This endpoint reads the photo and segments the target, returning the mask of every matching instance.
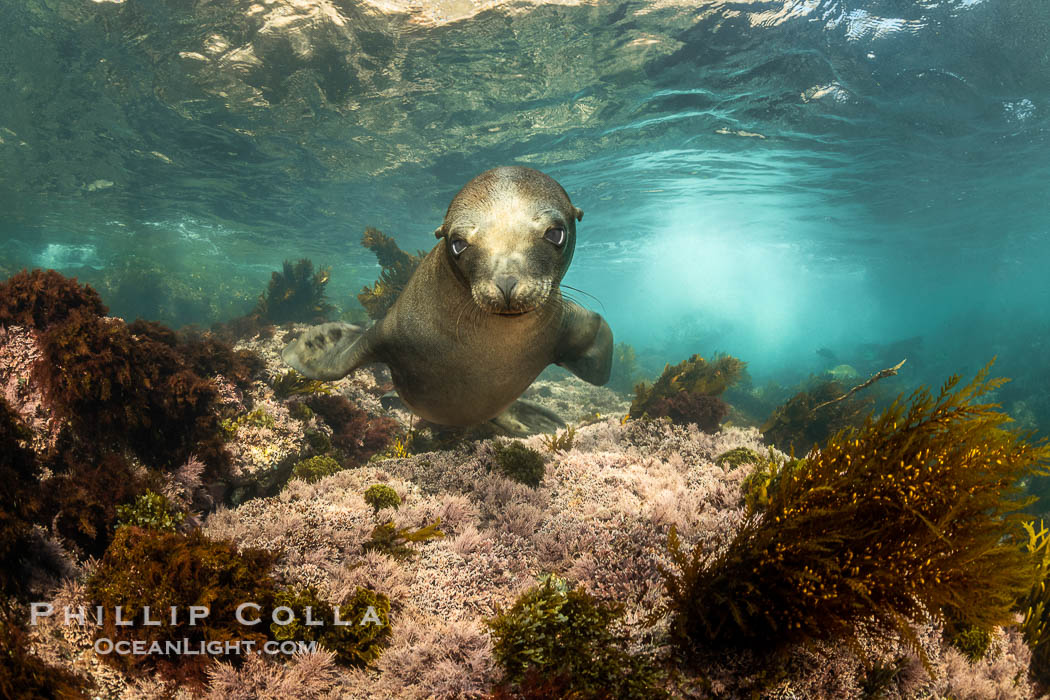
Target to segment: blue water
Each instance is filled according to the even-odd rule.
[[[209,3],[1,0],[0,62],[0,275],[28,266],[52,267],[115,290],[127,269],[160,269],[181,290],[211,303],[157,305],[152,314],[171,324],[208,323],[245,312],[285,258],[309,257],[333,268],[328,297],[344,310],[355,305],[354,294],[378,275],[375,259],[358,244],[365,226],[377,226],[408,250],[429,249],[450,197],[473,175],[499,164],[525,164],[554,175],[585,214],[568,283],[599,299],[580,298],[605,315],[619,340],[634,344],[651,370],[691,353],[728,352],[747,360],[753,379],[792,382],[841,362],[864,373],[908,355],[908,381],[938,383],[952,371],[971,373],[997,354],[1000,372],[1016,379],[1003,401],[1049,419],[1050,341],[1050,4],[1042,0],[719,2],[492,3],[476,14],[469,3],[383,4],[314,0]],[[114,313],[151,315],[151,308],[134,307],[125,290],[105,297]]]

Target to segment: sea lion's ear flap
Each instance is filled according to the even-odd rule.
[[[436,228],[434,232],[435,238],[439,239],[445,237],[444,227],[443,225]]]
[[[577,221],[582,221],[584,214],[584,213],[581,209],[574,207],[574,215]]]

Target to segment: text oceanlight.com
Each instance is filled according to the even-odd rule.
[[[317,642],[287,641],[267,641],[259,645],[253,640],[227,641],[192,641],[188,639],[147,642],[143,640],[120,640],[115,642],[108,638],[99,638],[93,645],[95,653],[106,655],[114,653],[120,655],[178,655],[182,656],[248,654],[254,653],[279,654],[314,653],[317,649]]]

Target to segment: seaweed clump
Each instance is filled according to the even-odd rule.
[[[985,656],[992,642],[992,636],[990,631],[975,625],[961,625],[949,622],[945,631],[945,638],[951,646],[958,650],[971,663],[975,663]]]
[[[274,602],[277,607],[286,607],[292,611],[291,615],[279,618],[283,621],[288,620],[287,625],[275,621],[270,624],[270,634],[277,641],[315,642],[334,654],[337,662],[346,666],[363,667],[376,660],[390,642],[391,632],[389,617],[390,600],[382,594],[360,587],[338,609],[338,619],[342,624],[336,624],[336,608],[318,596],[315,587],[284,589],[277,593]],[[308,620],[324,624],[311,625]]]
[[[1050,532],[1041,521],[1037,530],[1033,522],[1024,524],[1027,536],[1025,549],[1035,560],[1037,571],[1036,582],[1020,601],[1020,609],[1024,616],[1021,628],[1024,638],[1032,653],[1031,670],[1033,677],[1044,685],[1050,685]]]
[[[328,384],[319,380],[310,379],[294,370],[288,370],[274,379],[272,388],[277,399],[284,400],[292,396],[299,396],[320,393],[329,394],[330,389]]]
[[[874,402],[871,398],[851,397],[844,400],[833,401],[845,393],[843,386],[836,380],[818,382],[813,388],[796,393],[784,404],[776,408],[761,428],[764,438],[785,452],[797,451],[803,454],[815,445],[823,444],[828,438],[842,430],[859,426],[870,411]]]
[[[539,486],[545,473],[545,462],[542,454],[518,441],[506,441],[497,439],[492,441],[493,459],[498,470],[512,480],[534,488]]]
[[[401,500],[396,491],[391,487],[384,484],[374,484],[367,489],[364,494],[364,500],[376,512],[384,508],[396,508],[400,505]]]
[[[640,383],[635,387],[635,397],[628,414],[631,419],[646,416],[654,418],[667,417],[679,424],[693,423],[706,432],[717,432],[719,425],[728,413],[728,406],[718,396],[741,377],[745,367],[745,362],[727,355],[719,355],[709,363],[697,354],[692,356],[675,366],[667,365],[659,378],[651,385]]]
[[[576,430],[574,427],[570,427],[561,433],[552,433],[541,436],[540,440],[549,453],[553,453],[571,450],[575,444]]]
[[[1,324],[30,324],[37,334],[41,354],[32,371],[51,413],[65,421],[50,448],[38,456],[40,466],[47,469],[47,480],[39,487],[34,522],[47,525],[74,547],[95,555],[104,551],[117,517],[116,504],[132,502],[148,485],[160,482],[160,473],[176,470],[196,454],[205,466],[204,479],[210,483],[221,482],[230,461],[216,413],[219,392],[209,375],[218,373],[244,388],[262,362],[251,353],[235,352],[215,339],[181,336],[159,324],[141,320],[128,325],[119,319],[103,317],[106,310],[95,291],[53,271],[23,272],[0,285]],[[135,458],[147,469],[132,465]]]
[[[570,588],[566,581],[552,574],[539,585],[523,593],[509,610],[501,611],[486,623],[493,635],[493,656],[503,671],[503,678],[492,696],[498,698],[527,698],[568,697],[584,699],[616,698],[644,700],[667,697],[667,693],[659,686],[659,674],[649,658],[628,652],[628,637],[613,630],[622,613],[620,605],[603,602],[585,591]]]
[[[1045,467],[1050,451],[1045,442],[1034,444],[1002,427],[1010,419],[993,405],[977,401],[1004,380],[987,380],[988,366],[965,387],[953,376],[934,398],[926,388],[915,392],[907,403],[899,398],[879,416],[869,416],[861,428],[840,432],[781,477],[768,494],[768,504],[750,513],[729,546],[720,552],[684,551],[673,528],[668,541],[675,567],[661,570],[670,603],[672,636],[683,649],[732,646],[775,651],[800,643],[836,639],[856,643],[860,627],[898,633],[925,662],[926,658],[906,621],[936,614],[983,629],[1011,623],[1015,601],[1032,588],[1035,570],[1017,542],[1023,518],[1016,511],[1027,502],[1018,482]]]
[[[364,552],[375,551],[387,554],[398,560],[410,559],[417,553],[408,545],[418,542],[422,542],[446,536],[440,528],[440,517],[433,524],[414,530],[407,528],[397,528],[393,521],[377,525],[373,530],[370,539],[362,545]]]
[[[257,603],[265,611],[271,610],[275,592],[270,570],[276,556],[261,549],[238,549],[232,542],[211,540],[198,531],[185,535],[127,526],[119,528],[95,571],[88,580],[86,594],[92,606],[102,606],[104,617],[95,638],[144,641],[149,648],[156,641],[165,649],[164,642],[186,639],[194,647],[213,641],[253,640],[260,646],[268,637],[257,628],[238,624],[235,615],[236,607],[245,602]],[[128,673],[139,675],[155,670],[167,677],[197,683],[201,682],[209,656],[150,654],[107,654],[105,661]],[[174,605],[180,614],[173,625],[168,618],[159,626],[134,625],[129,627],[116,625],[113,611],[121,605],[123,619],[143,621],[143,606],[149,606],[152,619],[160,619]],[[207,606],[209,615],[191,626],[188,614],[189,606]]]
[[[310,483],[314,483],[326,477],[343,470],[343,468],[338,461],[331,457],[326,455],[318,455],[299,462],[293,467],[292,476]]]
[[[89,285],[80,286],[75,278],[67,278],[54,270],[35,269],[31,272],[24,270],[0,284],[0,326],[17,325],[35,328],[40,330],[65,321],[74,311],[83,310],[91,315],[104,316],[108,311],[97,292]]]
[[[213,407],[218,400],[214,382],[197,374],[173,332],[155,323],[140,321],[127,325],[115,319],[101,318],[82,309],[72,312],[68,321],[48,330],[42,337],[43,360],[35,368],[55,413],[69,420],[75,431],[98,440],[127,445],[148,466],[168,470],[186,462],[191,454],[197,454],[214,475],[228,464],[229,458],[222,445],[222,433]]]
[[[762,460],[762,456],[750,448],[744,447],[737,447],[720,454],[715,460],[716,464],[720,465],[724,468],[732,470],[746,464],[759,464]]]
[[[158,531],[175,532],[185,519],[186,514],[180,511],[163,495],[147,490],[144,494],[140,495],[132,505],[116,506],[116,512],[119,526],[133,525],[139,528]]]
[[[378,280],[371,287],[365,286],[357,297],[371,319],[376,320],[383,318],[400,294],[425,255],[421,250],[414,256],[401,250],[393,239],[375,228],[367,227],[362,238],[362,245],[374,253],[382,269]]]
[[[19,591],[23,587],[25,578],[20,572],[29,557],[32,525],[37,518],[40,506],[36,493],[40,468],[33,452],[25,446],[31,436],[19,417],[0,396],[0,501],[3,505],[0,509],[0,594]]]
[[[342,452],[353,465],[358,466],[367,462],[370,457],[384,449],[390,442],[398,427],[397,421],[385,416],[371,417],[364,411],[356,407],[344,396],[315,393],[306,397],[305,402],[316,414],[320,415],[332,430],[331,444]]]
[[[288,259],[284,261],[282,271],[274,271],[265,294],[261,295],[253,315],[267,320],[272,323],[280,324],[294,321],[312,323],[323,322],[334,308],[325,301],[325,290],[330,277],[330,267],[321,267],[315,271],[312,261],[304,258],[294,263]]]

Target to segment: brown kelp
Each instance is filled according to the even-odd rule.
[[[0,396],[0,501],[3,505],[0,509],[0,594],[22,592],[25,577],[22,573],[23,566],[30,555],[31,531],[33,522],[38,518],[40,507],[37,480],[40,473],[40,467],[33,452],[25,446],[31,435],[16,412]]]
[[[560,433],[552,433],[541,436],[541,442],[548,452],[553,453],[569,451],[573,448],[576,436],[576,428],[571,426]]]
[[[869,396],[853,396],[815,410],[819,406],[843,394],[846,389],[837,381],[820,380],[815,386],[797,393],[784,404],[776,408],[760,429],[767,441],[784,451],[804,454],[813,446],[821,444],[839,431],[860,425],[875,403]]]
[[[740,377],[746,365],[739,359],[726,355],[720,355],[710,362],[697,355],[693,356],[674,366],[668,364],[659,378],[651,385],[642,382],[635,387],[635,397],[630,409],[629,417],[667,417],[679,424],[695,423],[706,432],[716,432],[721,422],[728,413],[728,407],[718,396]]]
[[[563,579],[549,574],[542,583],[523,593],[509,610],[498,611],[496,616],[486,622],[493,635],[493,655],[504,674],[493,696],[499,698],[525,698],[568,697],[584,699],[654,699],[668,696],[659,684],[659,674],[651,660],[641,655],[629,653],[627,636],[614,631],[614,624],[622,614],[621,606],[600,600],[583,590],[573,588]]]
[[[389,617],[390,603],[386,596],[359,586],[340,606],[333,606],[319,596],[314,587],[297,587],[280,591],[275,595],[274,605],[292,610],[291,621],[286,624],[270,623],[270,635],[278,641],[315,642],[334,654],[337,662],[346,666],[363,667],[377,659],[392,637]],[[348,624],[334,625],[336,611],[340,621]],[[309,625],[307,619],[324,623],[319,625]]]
[[[86,593],[91,606],[102,606],[104,617],[95,637],[113,640],[141,640],[147,642],[187,639],[192,644],[214,641],[253,641],[260,646],[267,638],[264,626],[244,626],[236,621],[235,610],[243,602],[257,603],[264,611],[273,609],[275,585],[269,572],[275,558],[273,554],[260,549],[241,549],[228,542],[211,540],[196,530],[188,535],[126,526],[119,528],[96,569],[88,580]],[[205,668],[211,661],[207,655],[189,656],[158,654],[107,654],[103,660],[132,675],[159,672],[166,677],[196,683],[203,682]],[[163,625],[149,626],[142,624],[144,606],[149,606],[155,619],[174,606],[180,615],[173,624],[166,618]],[[189,619],[189,606],[209,607],[209,616],[192,625]],[[140,622],[130,627],[118,625],[114,615],[117,605],[121,607],[123,619]]]
[[[371,287],[365,286],[357,297],[371,319],[377,320],[383,318],[398,297],[426,253],[418,250],[416,255],[408,254],[399,248],[393,238],[387,236],[377,229],[368,226],[362,236],[362,245],[374,253],[381,267],[380,277]]]
[[[374,551],[387,554],[396,559],[407,559],[415,556],[416,552],[408,545],[418,542],[425,542],[429,540],[444,537],[445,533],[440,528],[441,521],[439,517],[434,523],[414,530],[410,528],[397,528],[394,522],[390,521],[378,525],[374,528],[370,538],[361,546],[364,552]]]
[[[118,505],[130,503],[163,473],[176,469],[196,454],[205,466],[206,478],[220,481],[229,463],[216,410],[218,395],[212,376],[222,372],[236,385],[245,387],[262,363],[251,353],[235,352],[216,339],[180,335],[158,324],[141,320],[128,325],[119,319],[104,317],[106,308],[93,290],[50,270],[19,273],[0,286],[1,325],[26,324],[40,353],[30,372],[32,383],[41,389],[43,402],[62,427],[36,459],[49,475],[41,488],[36,521],[49,526],[69,543],[89,553],[100,554],[108,541]]]
[[[886,368],[872,375],[869,379],[846,390],[837,379],[821,379],[810,389],[798,393],[782,405],[776,408],[761,429],[766,439],[782,450],[804,452],[841,430],[859,425],[875,402],[869,397],[860,398],[856,394],[882,379],[895,375],[905,362],[904,359],[894,366]]]
[[[96,316],[105,315],[108,310],[95,290],[91,286],[78,284],[76,278],[67,278],[53,270],[35,269],[31,272],[24,270],[0,284],[0,325],[20,325],[42,330],[66,320],[72,312],[82,309]]]
[[[672,636],[682,647],[737,646],[778,651],[788,645],[833,639],[856,643],[859,629],[895,631],[922,656],[907,621],[937,614],[983,629],[1011,622],[1016,600],[1030,590],[1036,573],[1030,557],[1019,546],[1022,518],[1017,512],[1027,501],[1018,483],[1050,461],[1050,445],[1033,443],[1003,427],[1010,419],[994,405],[978,401],[1004,381],[987,379],[988,366],[969,383],[960,387],[958,375],[950,379],[936,396],[922,388],[905,401],[899,399],[878,416],[869,416],[861,428],[841,431],[777,479],[765,505],[752,511],[726,550],[686,552],[672,530],[668,545],[676,567],[662,571],[672,614]]]
[[[303,258],[294,263],[285,259],[281,271],[273,271],[266,293],[260,296],[254,313],[272,323],[279,324],[294,321],[308,323],[323,322],[334,308],[325,300],[325,289],[330,277],[330,268],[322,266],[315,271],[313,261]]]
[[[1041,521],[1036,528],[1036,523],[1024,523],[1027,536],[1026,549],[1034,559],[1037,570],[1036,581],[1020,602],[1020,609],[1024,616],[1021,627],[1025,640],[1032,652],[1031,670],[1033,677],[1045,685],[1050,685],[1050,532]]]
[[[500,472],[512,480],[534,488],[538,486],[542,480],[545,470],[545,461],[543,455],[537,451],[516,440],[510,441],[498,438],[491,442],[493,466]]]

